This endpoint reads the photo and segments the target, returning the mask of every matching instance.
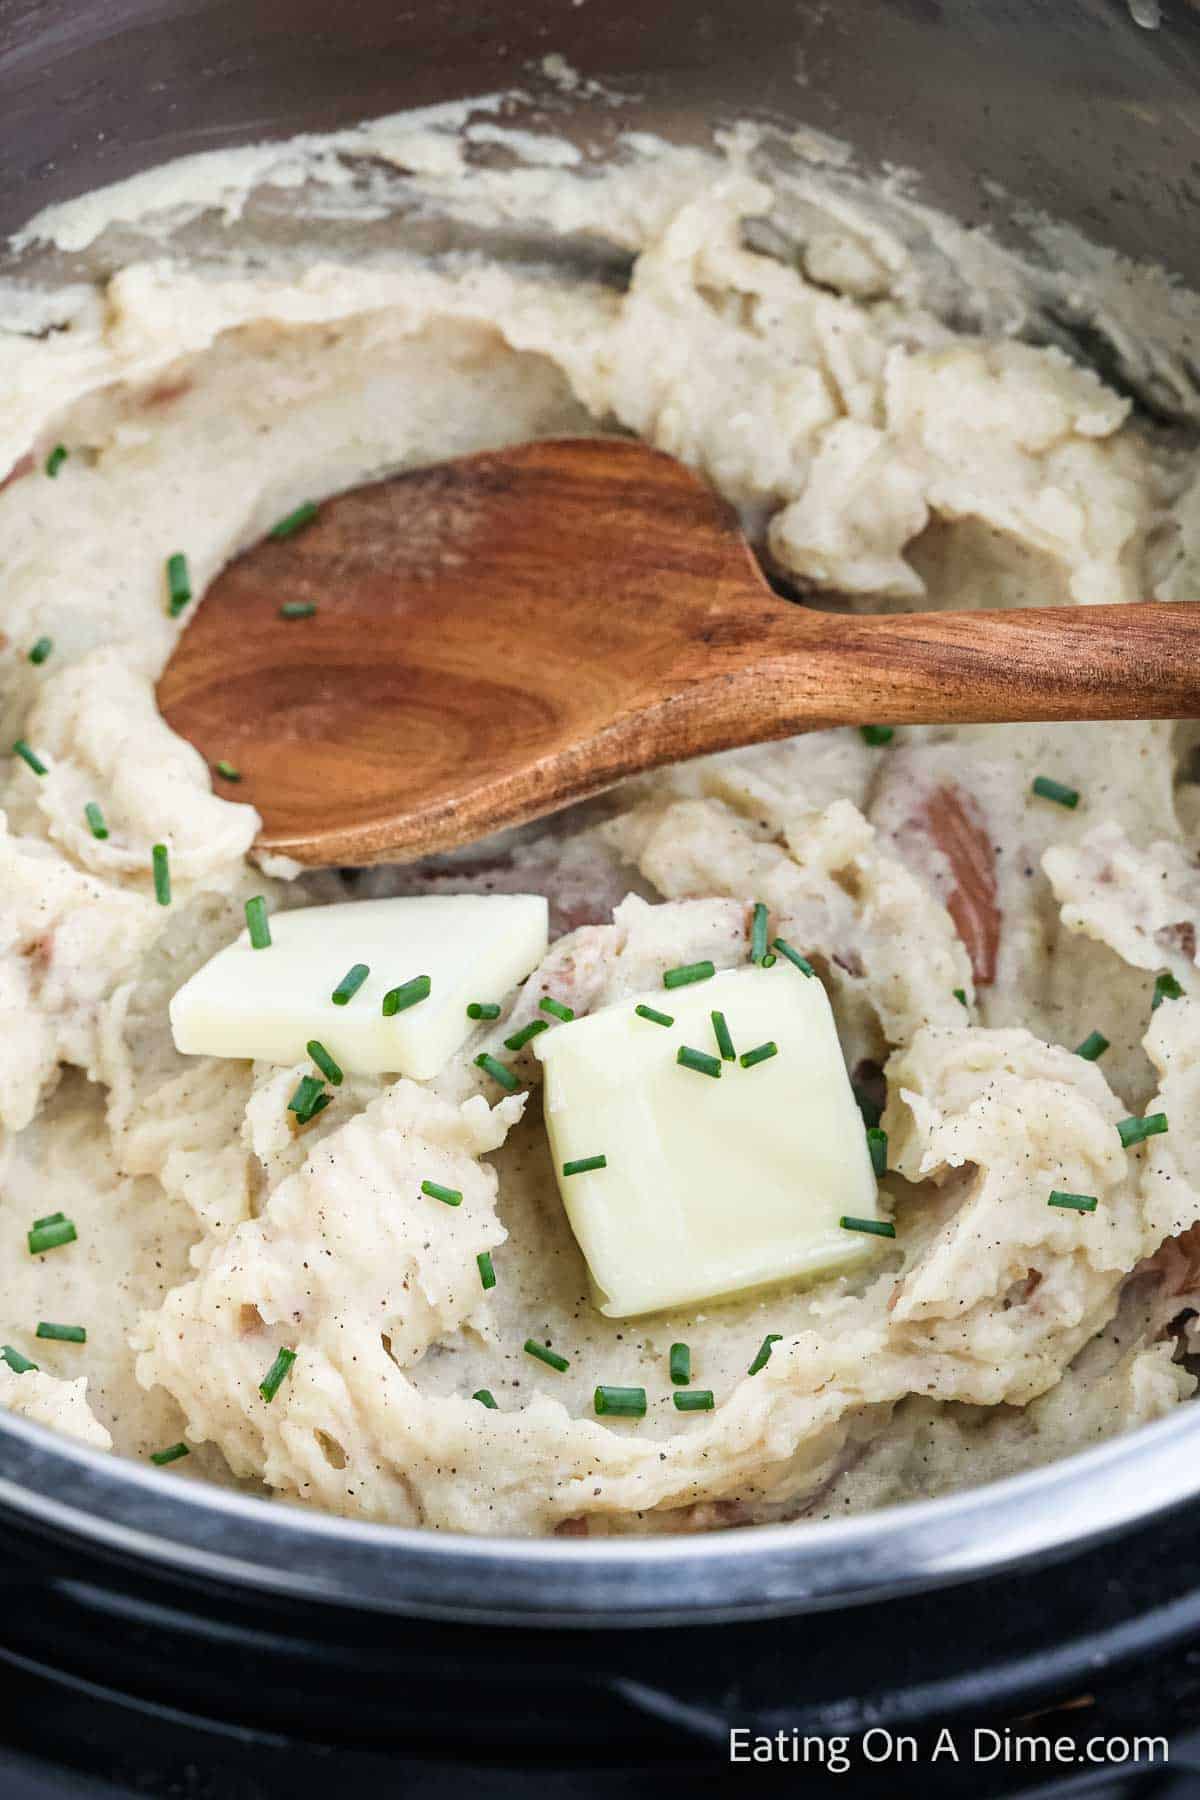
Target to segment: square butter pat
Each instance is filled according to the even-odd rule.
[[[545,1120],[564,1205],[607,1316],[629,1316],[858,1265],[878,1250],[878,1239],[840,1228],[840,1217],[877,1218],[877,1190],[861,1116],[853,1097],[828,999],[821,983],[781,959],[772,969],[744,966],[686,988],[642,994],[546,1032],[533,1045],[545,1071]],[[711,1015],[722,1011],[738,1056],[771,1039],[779,1054],[750,1068],[723,1060],[719,1079],[677,1065],[681,1044],[719,1057]],[[606,1168],[564,1177],[562,1164],[604,1154]],[[633,1009],[641,1001],[674,1018],[670,1029],[642,1018]]]
[[[544,896],[516,895],[394,898],[283,911],[270,917],[271,946],[254,950],[246,933],[214,957],[175,994],[169,1009],[175,1045],[181,1053],[261,1060],[286,1065],[305,1059],[307,1041],[316,1038],[348,1073],[396,1073],[424,1080],[436,1076],[476,1027],[465,1012],[469,1001],[498,1002],[546,956],[549,911]],[[422,974],[431,977],[429,997],[390,1017],[382,1016],[382,999],[388,991]],[[353,965],[368,964],[369,976],[346,1005],[334,1005],[331,995]]]

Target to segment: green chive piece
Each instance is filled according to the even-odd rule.
[[[713,1011],[710,1016],[715,1039],[722,1059],[731,1062],[737,1059],[736,1054],[725,1016],[721,1011]]]
[[[953,997],[965,1008],[969,1007],[969,1001],[965,989],[958,987],[952,990]]]
[[[40,665],[46,661],[52,652],[53,648],[53,640],[46,635],[38,638],[29,651],[28,658],[29,662],[35,666]]]
[[[768,953],[768,937],[769,915],[766,903],[759,902],[754,905],[752,915],[750,943],[750,960],[752,964],[763,966]]]
[[[491,1253],[485,1251],[477,1255],[476,1260],[482,1287],[484,1291],[490,1290],[496,1286],[496,1277]]]
[[[299,620],[309,618],[315,615],[318,609],[315,602],[284,602],[279,609],[279,616],[287,620]]]
[[[873,1170],[877,1178],[881,1178],[886,1172],[887,1168],[888,1142],[887,1133],[878,1127],[872,1127],[867,1130],[866,1136]]]
[[[563,1022],[571,1022],[575,1017],[574,1010],[550,996],[543,996],[539,1002],[540,1009]]]
[[[515,1092],[520,1085],[518,1077],[503,1063],[487,1053],[481,1053],[473,1059],[475,1065],[483,1070],[507,1092]]]
[[[82,1344],[87,1341],[86,1328],[76,1325],[63,1325],[42,1321],[37,1325],[36,1336],[41,1339]]]
[[[778,1054],[778,1048],[774,1041],[768,1041],[740,1055],[740,1064],[745,1069],[749,1069],[773,1057]]]
[[[368,978],[370,971],[368,965],[356,962],[345,975],[331,994],[332,1003],[341,1006],[347,1005]]]
[[[169,557],[166,564],[166,576],[168,591],[168,612],[171,617],[178,617],[192,598],[192,589],[187,557],[183,552],[176,552]]]
[[[669,1353],[669,1373],[671,1382],[677,1386],[687,1386],[691,1380],[691,1355],[690,1348],[686,1343],[676,1342],[671,1345]]]
[[[1050,1206],[1090,1213],[1097,1209],[1098,1197],[1059,1190],[1052,1190],[1047,1201]]]
[[[60,443],[55,446],[48,455],[44,466],[46,475],[51,478],[56,478],[63,463],[67,460],[69,453],[66,447]]]
[[[530,1339],[525,1341],[523,1348],[526,1353],[558,1372],[564,1372],[569,1366],[569,1360],[550,1349],[548,1346]]]
[[[586,1158],[565,1162],[562,1166],[562,1174],[567,1177],[606,1168],[607,1164],[606,1154],[598,1154]]]
[[[534,1019],[505,1039],[504,1047],[513,1052],[518,1052],[535,1037],[550,1028],[547,1019]]]
[[[43,1221],[39,1221],[28,1231],[27,1240],[30,1254],[37,1255],[77,1240],[77,1233],[74,1222],[62,1215],[57,1215]]]
[[[1123,1146],[1128,1148],[1152,1136],[1166,1133],[1168,1129],[1168,1121],[1166,1113],[1155,1113],[1142,1118],[1130,1117],[1120,1122],[1117,1127],[1118,1135]]]
[[[0,1350],[0,1357],[15,1374],[38,1371],[39,1365],[25,1357],[11,1345],[1,1345]]]
[[[499,1017],[502,1009],[499,1003],[490,1003],[472,1002],[467,1005],[466,1011],[469,1018],[476,1020],[493,1020]]]
[[[672,1396],[674,1407],[681,1412],[693,1412],[713,1410],[715,1405],[713,1391],[696,1389],[685,1392],[676,1391]]]
[[[873,747],[879,747],[890,743],[894,736],[894,727],[871,724],[867,724],[860,727],[860,734],[864,742]]]
[[[597,1385],[594,1391],[594,1409],[597,1416],[633,1417],[644,1417],[648,1406],[645,1387],[626,1387]]]
[[[287,1110],[295,1113],[299,1122],[305,1122],[312,1114],[313,1105],[323,1091],[323,1083],[316,1077],[304,1076],[295,1089],[287,1105]]]
[[[1036,796],[1053,802],[1068,809],[1074,809],[1078,804],[1080,797],[1079,791],[1046,776],[1038,776],[1032,781],[1031,792]]]
[[[710,959],[687,965],[681,965],[664,972],[662,979],[664,988],[672,989],[696,983],[711,978],[715,975],[715,967]]]
[[[171,904],[171,884],[168,847],[161,843],[153,846],[152,855],[153,880],[156,899],[160,905],[165,906]]]
[[[319,1040],[309,1040],[306,1046],[307,1053],[328,1081],[335,1087],[342,1084],[344,1077],[343,1070]]]
[[[719,1078],[722,1072],[722,1064],[719,1058],[687,1046],[681,1046],[677,1052],[676,1061],[678,1065],[714,1078]]]
[[[257,951],[271,946],[272,940],[264,896],[254,896],[245,902],[245,914],[251,947]]]
[[[852,1092],[866,1128],[870,1129],[878,1126],[882,1116],[882,1109],[863,1085],[851,1082]]]
[[[216,762],[215,767],[216,772],[223,780],[234,783],[240,782],[242,778],[241,772],[231,763],[223,758]]]
[[[858,1218],[851,1216],[842,1216],[839,1221],[840,1227],[845,1230],[893,1239],[897,1236],[895,1225],[890,1221]]]
[[[1076,1048],[1074,1053],[1084,1060],[1095,1061],[1099,1059],[1110,1046],[1110,1041],[1097,1030],[1092,1030]]]
[[[670,1027],[674,1025],[674,1018],[644,1004],[638,1004],[634,1010],[637,1015],[661,1026]]]
[[[483,1388],[472,1393],[472,1399],[489,1409],[497,1409],[497,1403],[489,1389]]]
[[[108,839],[109,833],[102,810],[96,801],[88,801],[84,809],[86,819],[93,837],[98,840]]]
[[[274,539],[286,539],[314,520],[318,514],[318,505],[312,501],[303,503],[281,519],[270,529],[269,536]]]
[[[1152,1011],[1157,1009],[1165,1000],[1176,1000],[1184,997],[1184,990],[1174,975],[1169,972],[1164,972],[1157,975],[1152,1002]]]
[[[259,1391],[264,1401],[270,1403],[274,1398],[296,1359],[296,1351],[281,1346],[274,1361],[259,1386]]]
[[[188,1445],[181,1441],[162,1450],[151,1454],[150,1461],[156,1466],[165,1466],[183,1458],[190,1454]]]
[[[785,957],[806,977],[814,977],[816,972],[811,963],[802,955],[787,941],[777,937],[773,943],[773,948]]]
[[[22,759],[35,775],[44,776],[48,773],[47,767],[24,739],[19,739],[14,742],[12,747],[13,753]]]
[[[755,1375],[763,1368],[770,1359],[774,1344],[782,1340],[782,1334],[770,1333],[765,1337],[748,1370],[748,1375]]]
[[[456,1207],[462,1204],[463,1195],[461,1190],[454,1189],[431,1180],[423,1180],[421,1184],[421,1192],[425,1195],[435,1199],[449,1206]]]
[[[427,998],[431,990],[431,978],[427,975],[421,975],[410,980],[387,992],[382,999],[382,1013],[386,1018],[408,1009]]]

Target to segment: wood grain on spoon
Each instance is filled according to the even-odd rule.
[[[836,724],[1194,716],[1200,709],[1200,606],[1162,603],[1017,611],[843,616],[784,602],[766,586],[730,508],[681,464],[636,442],[600,438],[540,442],[401,475],[326,501],[316,522],[290,539],[263,541],[224,570],[186,631],[158,687],[162,713],[214,763],[225,758],[244,775],[234,794],[259,808],[262,846],[312,864],[372,864],[449,848],[553,811],[660,763]],[[282,603],[316,603],[312,617],[286,620]]]

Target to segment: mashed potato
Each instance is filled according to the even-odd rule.
[[[138,1459],[183,1440],[190,1471],[362,1518],[489,1534],[674,1531],[833,1513],[944,1490],[1035,1464],[1170,1410],[1193,1393],[1186,1319],[1200,1300],[1200,879],[1180,733],[1168,724],[906,729],[881,745],[845,729],[669,769],[546,826],[416,868],[315,874],[251,862],[258,819],[158,717],[153,686],[187,620],[166,607],[165,560],[184,548],[196,590],[297,503],[421,463],[554,433],[630,432],[687,461],[741,508],[773,571],[813,597],[856,608],[1078,605],[1196,592],[1197,485],[1179,444],[1058,349],[950,330],[895,247],[832,216],[812,228],[808,255],[749,247],[781,198],[741,156],[639,149],[602,174],[472,175],[451,135],[424,157],[426,198],[460,211],[536,216],[617,244],[633,259],[627,284],[472,255],[273,265],[130,262],[51,335],[0,334],[3,741],[31,747],[5,766],[0,864],[0,1337],[0,1403],[89,1443]],[[540,1119],[537,1059],[520,1054],[521,1094],[506,1099],[473,1064],[554,994],[582,1013],[656,983],[671,964],[744,962],[753,902],[818,968],[865,1111],[880,1106],[891,1152],[883,1193],[899,1234],[865,1273],[624,1323],[598,1314],[559,1201]],[[299,1132],[286,1102],[300,1071],[176,1055],[166,1005],[180,983],[240,929],[244,898],[265,890],[276,908],[373,894],[544,890],[556,921],[548,960],[437,1081],[353,1079]],[[681,1417],[670,1405],[668,1348],[683,1339],[715,1410]],[[597,1381],[645,1385],[645,1420],[597,1420],[590,1395]],[[438,1166],[464,1195],[461,1209],[411,1207],[412,1171]],[[32,1256],[25,1234],[56,1211],[75,1222],[75,1242]],[[1143,1110],[1168,1114],[1169,1131],[1126,1148],[1116,1125]],[[258,1388],[281,1342],[297,1359],[269,1405]],[[173,899],[156,901],[151,853],[168,845]],[[86,1344],[37,1338],[41,1320],[85,1325]],[[1079,792],[1074,809],[1032,794],[1038,774]],[[1049,1207],[1051,1188],[1097,1196],[1094,1213]],[[522,1352],[531,1336],[569,1357],[559,1373]],[[482,1292],[475,1258],[487,1250],[499,1280]],[[1091,1032],[1110,1041],[1098,1060],[1075,1053]],[[769,1361],[748,1375],[765,1335],[779,1334]]]

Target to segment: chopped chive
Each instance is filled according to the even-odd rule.
[[[288,1102],[287,1110],[295,1113],[300,1122],[305,1122],[310,1117],[314,1103],[323,1091],[323,1082],[314,1076],[303,1076]]]
[[[715,1405],[713,1391],[696,1389],[685,1392],[677,1391],[672,1396],[674,1407],[681,1412],[692,1412],[713,1410]]]
[[[422,1180],[421,1189],[422,1194],[435,1199],[449,1206],[456,1207],[462,1204],[463,1196],[462,1191],[452,1188],[431,1180]]]
[[[887,1171],[888,1140],[887,1133],[878,1127],[872,1127],[867,1130],[866,1135],[872,1166],[876,1177],[882,1177]]]
[[[11,1345],[1,1345],[0,1350],[0,1358],[16,1375],[28,1372],[38,1372],[40,1366],[25,1357]]]
[[[489,1409],[497,1409],[497,1403],[489,1389],[483,1388],[472,1393],[472,1399]]]
[[[1055,1207],[1091,1213],[1097,1209],[1098,1197],[1059,1190],[1052,1190],[1048,1199],[1048,1204]]]
[[[896,1226],[890,1221],[860,1218],[844,1215],[839,1220],[840,1227],[845,1230],[888,1238],[896,1238]]]
[[[810,962],[803,956],[789,943],[778,936],[773,943],[773,948],[785,957],[806,977],[815,977],[815,970]]]
[[[157,1466],[165,1466],[183,1458],[190,1454],[188,1445],[181,1441],[162,1450],[151,1454],[150,1461]]]
[[[1128,1148],[1154,1135],[1166,1133],[1168,1129],[1168,1121],[1166,1113],[1156,1113],[1141,1118],[1129,1117],[1119,1123],[1117,1129],[1122,1145]]]
[[[499,1017],[502,1009],[499,1003],[492,1003],[470,1002],[465,1009],[468,1017],[475,1020],[493,1020]]]
[[[187,557],[183,552],[176,552],[169,557],[166,564],[166,576],[168,591],[168,610],[171,617],[178,617],[192,598],[192,590]]]
[[[505,1039],[504,1045],[509,1051],[518,1052],[535,1037],[550,1028],[547,1019],[534,1019]]]
[[[770,1359],[774,1343],[782,1340],[782,1334],[774,1333],[769,1333],[764,1339],[747,1372],[751,1376],[757,1374],[766,1364]]]
[[[644,1004],[638,1004],[634,1010],[637,1015],[661,1026],[670,1027],[675,1023],[674,1018]]]
[[[220,759],[214,764],[216,772],[222,779],[233,783],[240,782],[242,778],[241,772],[231,763],[224,759]]]
[[[722,1064],[719,1058],[687,1046],[682,1046],[677,1050],[676,1063],[697,1073],[702,1073],[714,1078],[719,1078],[722,1072]]]
[[[254,896],[245,902],[245,914],[251,947],[257,951],[272,946],[272,940],[264,896]]]
[[[952,990],[953,997],[965,1008],[969,1007],[969,1003],[965,988],[957,987]]]
[[[883,1111],[866,1087],[852,1081],[851,1086],[854,1098],[866,1127],[870,1129],[879,1126]]]
[[[1099,1059],[1110,1046],[1110,1041],[1097,1030],[1092,1030],[1076,1048],[1074,1053],[1084,1060],[1095,1061]]]
[[[769,917],[768,908],[765,903],[759,902],[754,905],[752,915],[750,943],[750,962],[755,965],[764,965],[768,954],[768,933]]]
[[[710,959],[687,965],[681,965],[665,971],[662,978],[663,986],[668,989],[672,989],[696,983],[711,978],[715,975],[715,967]]]
[[[31,648],[28,654],[28,659],[30,663],[36,666],[45,662],[52,652],[53,648],[53,640],[46,635],[38,638]]]
[[[314,520],[318,513],[318,505],[312,501],[303,503],[282,518],[270,529],[269,536],[274,539],[286,539]]]
[[[14,741],[12,748],[14,754],[21,758],[35,775],[44,776],[48,773],[47,767],[23,738]]]
[[[63,1215],[55,1215],[45,1220],[36,1222],[27,1235],[28,1249],[33,1256],[76,1241],[77,1233],[74,1223]]]
[[[156,899],[160,905],[165,906],[171,904],[171,885],[168,847],[161,843],[153,846],[152,855],[153,880]]]
[[[391,1017],[414,1006],[429,997],[431,989],[431,978],[427,975],[421,975],[410,980],[389,991],[384,995],[381,1008],[383,1016]]]
[[[315,615],[318,609],[315,602],[284,602],[279,609],[279,616],[287,620],[297,620],[309,618]]]
[[[348,971],[331,994],[332,1004],[346,1006],[370,975],[369,966],[361,963],[356,963]]]
[[[691,1379],[691,1355],[690,1348],[686,1343],[678,1342],[671,1345],[669,1353],[669,1373],[671,1382],[677,1386],[687,1386]]]
[[[774,1041],[768,1041],[742,1054],[739,1060],[741,1065],[745,1069],[749,1069],[773,1057],[778,1054],[778,1049]]]
[[[281,1346],[274,1361],[259,1386],[259,1391],[264,1401],[270,1403],[274,1398],[296,1359],[296,1351]]]
[[[54,446],[46,458],[44,467],[46,476],[56,478],[63,463],[67,460],[69,453],[66,447],[61,443]]]
[[[598,1154],[586,1158],[565,1162],[562,1166],[562,1174],[566,1177],[607,1168],[606,1154]]]
[[[860,734],[864,742],[873,747],[883,746],[892,741],[894,734],[894,727],[871,724],[867,724],[860,727]]]
[[[548,1346],[530,1339],[525,1341],[523,1348],[526,1353],[558,1372],[564,1372],[569,1366],[569,1360],[550,1349]]]
[[[626,1387],[599,1385],[594,1389],[594,1409],[597,1416],[644,1417],[648,1408],[645,1387]]]
[[[543,996],[539,1002],[540,1009],[563,1022],[569,1022],[575,1019],[574,1010],[551,996]]]
[[[721,1011],[713,1011],[710,1016],[716,1043],[722,1059],[731,1062],[736,1060],[736,1054],[725,1016]]]
[[[342,1084],[344,1077],[343,1070],[319,1040],[309,1040],[306,1046],[307,1053],[329,1082],[336,1087]]]
[[[477,1255],[476,1259],[481,1285],[484,1291],[490,1290],[496,1286],[496,1277],[491,1254],[485,1251]]]
[[[1031,784],[1031,792],[1037,796],[1053,802],[1068,809],[1074,809],[1078,804],[1080,797],[1079,791],[1050,778],[1038,775]]]
[[[1152,1011],[1157,1009],[1164,1000],[1176,1000],[1184,997],[1184,990],[1174,975],[1169,972],[1162,972],[1156,978],[1152,1003]]]
[[[93,837],[98,840],[108,839],[109,833],[102,810],[96,801],[88,801],[84,809],[86,819]]]
[[[495,1081],[508,1092],[515,1092],[520,1085],[518,1077],[502,1062],[487,1053],[481,1053],[474,1058],[474,1064],[486,1072]]]
[[[41,1339],[82,1344],[87,1341],[86,1328],[76,1325],[64,1325],[41,1321],[36,1328],[36,1336]]]

